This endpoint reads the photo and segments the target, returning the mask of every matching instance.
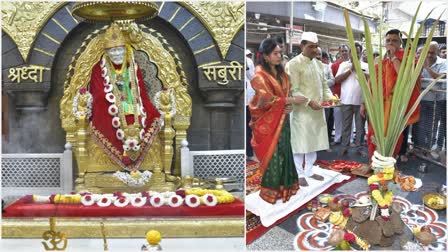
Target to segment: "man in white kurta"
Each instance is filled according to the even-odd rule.
[[[333,95],[328,86],[324,76],[323,64],[315,58],[318,54],[317,43],[318,42],[316,33],[310,32],[304,32],[302,35],[302,41],[300,46],[302,50],[301,54],[293,58],[286,66],[286,72],[289,74],[291,83],[291,96],[302,95],[309,99],[307,104],[293,105],[293,111],[291,114],[291,143],[294,156],[295,165],[299,175],[299,184],[302,186],[309,186],[305,178],[312,178],[318,180],[323,180],[322,176],[313,173],[312,168],[317,156],[317,151],[329,149],[329,142],[327,132],[327,126],[324,111],[320,105],[324,101],[334,99]]]

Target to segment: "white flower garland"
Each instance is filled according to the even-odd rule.
[[[95,204],[95,197],[92,195],[88,194],[81,197],[81,203],[85,206],[93,206],[91,205]]]
[[[165,204],[165,198],[160,194],[153,194],[155,195],[151,195],[150,201],[151,205],[155,207],[159,207]]]
[[[201,202],[200,203],[200,198],[196,195],[192,194],[185,196],[185,201],[186,205],[193,208],[199,206]]]
[[[104,196],[96,202],[97,205],[101,207],[106,207],[111,205],[115,200],[115,198],[114,197],[110,197]]]
[[[150,179],[152,175],[153,174],[149,171],[147,170],[142,173],[140,172],[140,176],[137,177],[139,178],[134,178],[131,174],[124,172],[118,171],[113,174],[113,176],[117,178],[123,182],[131,187],[140,187],[145,185]]]
[[[155,95],[154,99],[155,103],[155,105],[157,109],[162,116],[162,119],[165,114],[165,112],[160,110],[159,106],[160,102],[160,96],[163,91],[162,89],[162,91],[158,91]],[[174,95],[172,90],[171,89],[169,90],[170,94],[172,108],[170,112],[169,112],[173,117],[176,113],[176,103]]]
[[[122,197],[114,201],[114,205],[117,207],[123,207],[128,205],[130,201],[129,202],[129,198],[125,197]]]
[[[147,198],[145,197],[134,197],[132,198],[131,199],[131,205],[135,207],[141,207],[145,205],[147,201]]]
[[[164,192],[146,191],[148,192],[134,193],[94,194],[87,192],[80,193],[73,195],[71,194],[66,196],[78,196],[80,200],[77,202],[69,204],[80,204],[86,207],[96,205],[102,207],[107,207],[113,205],[121,208],[130,205],[134,207],[142,207],[146,206],[159,207],[166,205],[172,207],[180,207],[184,205],[193,208],[200,206],[202,204],[212,207],[222,203],[215,194],[209,193],[189,194],[185,195],[185,191],[180,193],[167,191],[168,192]],[[36,203],[42,202],[49,203],[50,196],[45,196],[33,195],[32,201]]]
[[[113,86],[110,82],[110,78],[108,70],[106,65],[106,61],[105,57],[102,57],[100,65],[101,69],[101,75],[103,79],[104,91],[106,93],[105,98],[111,104],[108,108],[108,113],[113,117],[111,122],[113,127],[117,129],[116,135],[117,139],[123,142],[123,149],[126,151],[138,151],[140,148],[138,139],[127,139],[125,133],[121,128],[120,118],[118,116],[118,107],[120,107],[115,104],[118,102],[118,98],[113,95]],[[146,128],[146,114],[144,110],[143,104],[140,96],[138,105],[139,115],[143,118],[141,123],[143,127],[142,132],[139,137],[141,141],[144,137],[144,128]],[[136,86],[139,95],[140,93],[140,88],[138,84]],[[130,71],[128,75],[137,74]],[[133,56],[132,58],[132,62],[135,62]],[[128,145],[132,142],[133,146]],[[137,80],[138,83],[138,78],[136,76]]]
[[[217,197],[215,195],[211,194],[206,194],[202,196],[202,200],[205,205],[210,206],[216,206],[218,202]]]
[[[181,196],[177,195],[175,195],[171,196],[168,200],[168,205],[172,207],[178,207],[182,205],[184,201],[184,200]]]
[[[72,106],[72,111],[77,121],[78,120],[79,120],[81,116],[85,116],[87,119],[91,117],[92,113],[92,106],[93,98],[91,94],[86,89],[85,95],[88,95],[87,108],[87,110],[85,111],[78,111],[78,104],[79,96],[81,95],[80,92],[77,92],[74,98]]]

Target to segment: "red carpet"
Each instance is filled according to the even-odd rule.
[[[229,204],[221,204],[211,207],[203,205],[193,208],[187,206],[173,207],[167,206],[155,207],[151,206],[135,207],[129,205],[121,208],[113,205],[106,207],[100,207],[96,205],[92,206],[84,206],[80,204],[74,205],[66,205],[60,204],[58,205],[42,203],[24,203],[22,198],[3,209],[6,211],[1,215],[5,218],[12,217],[49,217],[53,216],[64,217],[136,217],[140,216],[171,217],[177,217],[181,216],[188,217],[205,217],[228,216],[244,216],[244,203],[237,199],[233,202]]]
[[[250,244],[261,236],[273,227],[283,222],[303,209],[306,208],[307,204],[304,204],[303,206],[295,210],[288,215],[279,220],[274,224],[268,227],[264,227],[259,220],[259,217],[252,214],[248,212],[246,216],[246,244]],[[350,182],[357,178],[355,175],[349,174],[344,174],[346,175],[351,177],[351,178],[340,183],[335,184],[330,187],[322,193],[329,193],[335,190],[346,183]],[[258,220],[258,225],[257,223]]]

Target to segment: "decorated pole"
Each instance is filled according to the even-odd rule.
[[[376,202],[381,210],[381,216],[387,221],[389,217],[389,208],[392,201],[393,192],[388,190],[387,186],[387,182],[392,180],[395,172],[395,161],[392,156],[400,136],[406,126],[406,124],[413,113],[416,109],[422,98],[442,76],[434,80],[418,97],[413,104],[409,104],[412,93],[418,80],[429,49],[429,45],[435,30],[438,24],[438,19],[434,23],[425,43],[421,54],[416,64],[415,57],[418,44],[418,40],[424,27],[422,24],[415,34],[416,39],[412,40],[409,36],[414,35],[414,27],[421,4],[420,3],[413,18],[405,47],[396,82],[392,84],[394,88],[394,92],[391,96],[391,102],[390,106],[385,106],[383,94],[383,82],[388,81],[383,74],[383,64],[380,59],[376,66],[374,56],[373,58],[372,37],[369,27],[364,17],[363,18],[366,42],[366,48],[368,57],[369,73],[372,73],[368,81],[362,71],[356,52],[355,42],[351,25],[348,11],[344,10],[344,14],[346,25],[346,30],[357,75],[361,88],[370,124],[371,124],[375,138],[376,150],[372,158],[372,167],[375,173],[367,180],[371,190],[372,197]],[[380,34],[379,48],[380,56],[383,56],[381,36]],[[432,12],[432,11],[425,17],[425,21]],[[411,109],[406,110],[407,106]]]

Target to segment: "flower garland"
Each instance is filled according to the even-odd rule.
[[[160,207],[166,205],[173,207],[180,207],[184,205],[193,208],[203,205],[210,207],[216,206],[218,204],[230,203],[235,200],[234,196],[227,191],[217,190],[193,189],[185,191],[181,189],[174,192],[157,192],[151,191],[132,194],[118,192],[111,194],[93,194],[89,192],[85,192],[77,194],[55,194],[48,196],[30,195],[24,196],[24,203],[44,203],[77,204],[81,204],[84,206],[91,206],[95,205],[102,207],[107,207],[113,205],[116,207],[124,207],[130,204],[134,207],[141,207],[145,206]]]
[[[186,204],[190,207],[195,208],[193,207],[197,207],[201,204],[200,199],[197,195],[193,194],[188,194],[190,195],[186,195],[185,200]]]
[[[162,92],[166,91],[165,87],[164,90],[158,91],[155,95],[154,99],[155,105],[160,114],[161,114],[162,118],[164,118],[165,112],[160,110],[160,96],[162,93]],[[169,90],[170,96],[172,109],[169,112],[171,116],[174,116],[176,113],[176,101],[172,89]]]
[[[116,200],[115,200],[113,204],[117,207],[122,207],[127,206],[130,202],[129,198],[125,197],[121,197],[119,198]]]
[[[168,205],[172,207],[177,207],[181,206],[184,202],[184,198],[183,198],[179,195],[172,195],[168,200]]]
[[[147,201],[147,197],[134,197],[129,201],[131,201],[131,205],[135,207],[141,207],[145,205]]]
[[[352,232],[348,230],[347,229],[347,233],[344,236],[344,240],[353,243],[353,242],[356,243],[361,249],[365,250],[369,250],[370,246],[370,245],[367,241],[360,238],[359,236]]]
[[[73,101],[72,107],[72,111],[74,115],[76,120],[80,120],[82,118],[90,118],[92,114],[92,106],[93,98],[90,92],[88,92],[86,88],[81,88],[76,94]],[[80,95],[86,95],[88,96],[87,100],[87,104],[86,111],[78,111],[78,102]]]
[[[108,112],[112,117],[111,123],[114,128],[116,128],[116,136],[118,140],[122,141],[123,145],[124,155],[123,162],[126,164],[131,162],[126,153],[128,151],[134,151],[136,152],[140,150],[140,143],[144,138],[146,123],[146,113],[140,95],[140,88],[137,82],[138,81],[136,71],[131,71],[132,70],[136,70],[134,58],[130,59],[130,64],[129,68],[126,68],[127,61],[125,60],[122,65],[123,69],[116,71],[111,62],[107,61],[105,56],[103,56],[100,63],[101,71],[101,75],[103,79],[104,90],[106,99],[110,104],[108,108]],[[138,137],[130,136],[126,136],[125,132],[122,128],[126,129],[128,127],[123,106],[121,102],[125,101],[118,87],[117,74],[120,74],[120,70],[124,72],[122,73],[126,78],[126,82],[131,86],[132,104],[131,104],[134,117],[134,127],[138,127],[140,129]],[[127,52],[132,55],[132,52]],[[125,57],[126,60],[129,57]]]
[[[217,203],[222,204],[226,203],[230,203],[234,201],[235,200],[234,196],[230,193],[224,190],[220,190],[200,189],[190,189],[185,191],[187,195],[194,195],[201,196],[208,195],[212,195],[216,196],[217,200]]]
[[[145,185],[150,179],[152,175],[152,173],[151,172],[147,170],[142,173],[142,172],[135,170],[130,173],[119,171],[116,172],[112,175],[117,178],[124,183],[130,186],[131,187],[140,187]]]

